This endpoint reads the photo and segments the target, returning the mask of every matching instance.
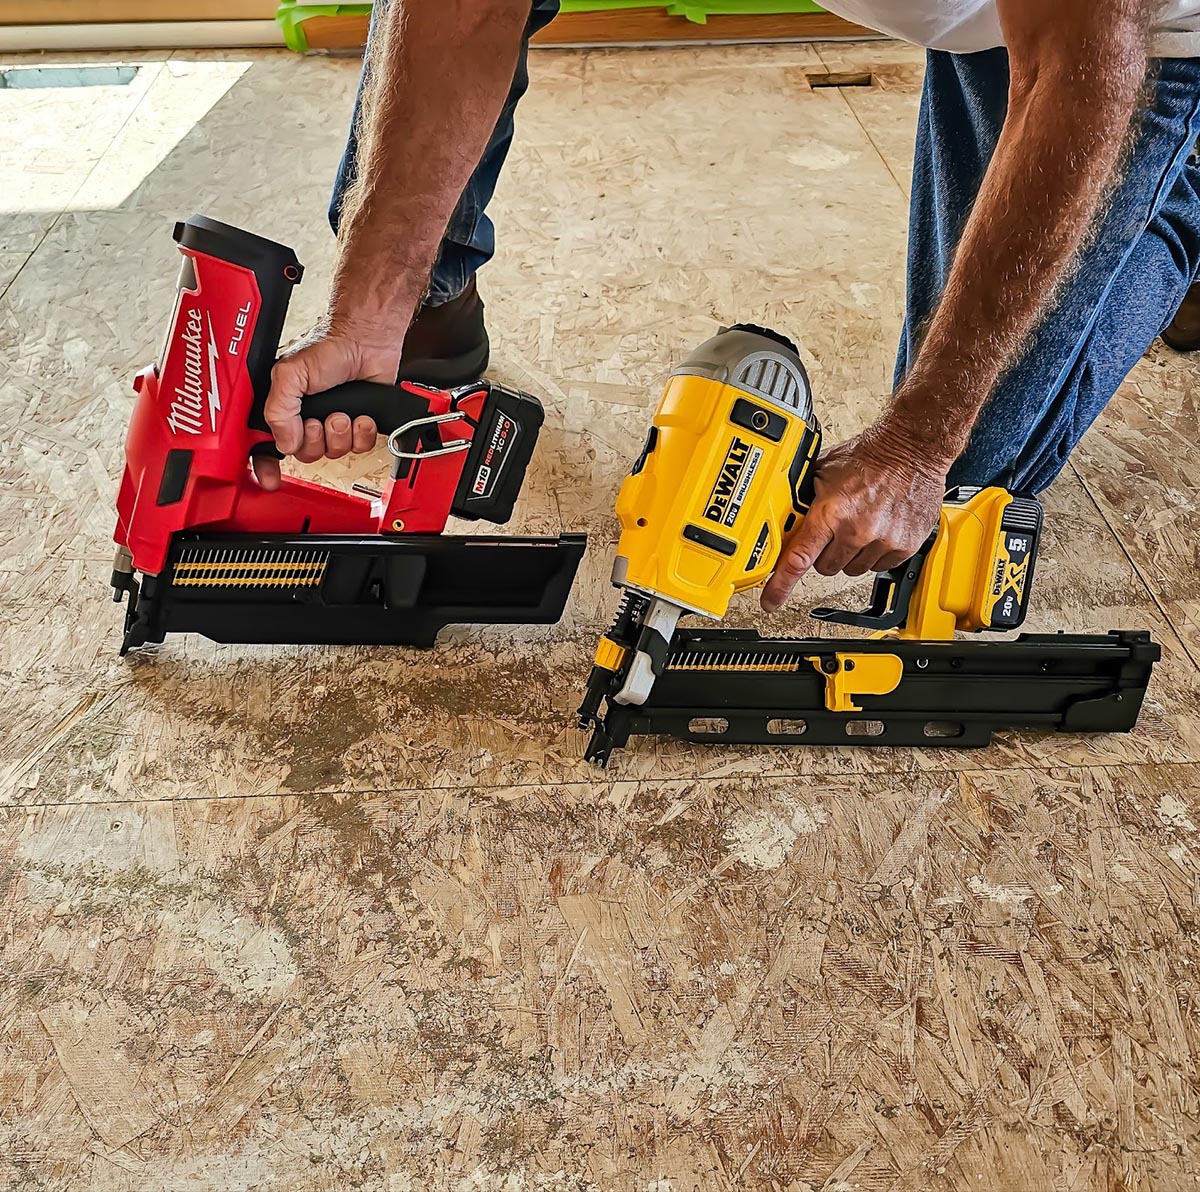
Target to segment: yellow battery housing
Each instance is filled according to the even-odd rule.
[[[820,436],[807,377],[794,345],[772,331],[741,325],[722,331],[695,350],[670,376],[654,417],[645,448],[621,488],[615,505],[622,527],[612,581],[712,618],[724,617],[733,594],[761,585],[773,571],[786,533],[807,510]]]
[[[956,631],[1008,630],[1017,628],[1024,620],[1041,530],[1042,510],[1037,500],[1014,496],[1003,488],[961,489],[949,495],[941,510],[937,535],[925,561],[910,601],[906,624],[894,634],[905,639],[948,640]]]

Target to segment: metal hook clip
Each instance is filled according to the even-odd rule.
[[[395,458],[400,459],[422,460],[468,450],[471,442],[465,439],[451,441],[439,449],[416,452],[403,451],[399,445],[401,437],[415,428],[428,425],[434,425],[463,420],[464,415],[458,411],[439,415],[432,415],[412,420],[395,429],[389,436],[387,442],[388,449]]]

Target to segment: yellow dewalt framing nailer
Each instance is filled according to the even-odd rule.
[[[861,613],[825,608],[811,610],[815,618],[876,631],[871,639],[763,638],[751,631],[676,628],[684,613],[721,619],[734,593],[761,586],[773,571],[785,538],[808,510],[821,436],[806,372],[793,343],[774,331],[742,324],[723,330],[696,349],[670,376],[641,454],[622,485],[616,505],[622,528],[612,579],[625,592],[612,626],[600,642],[579,715],[593,736],[586,755],[601,764],[633,734],[664,734],[700,741],[758,743],[984,745],[997,728],[1030,725],[1077,731],[1113,731],[1133,726],[1158,648],[1145,633],[1035,636],[994,643],[954,641],[955,631],[1014,630],[1025,618],[1043,516],[1038,501],[993,487],[949,493],[936,530],[912,560],[876,578],[870,606]]]

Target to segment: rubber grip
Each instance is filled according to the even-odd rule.
[[[372,418],[380,434],[387,435],[411,420],[425,416],[429,411],[428,401],[423,397],[393,385],[360,380],[346,383],[303,398],[301,412],[303,419],[315,418],[323,421],[333,413],[344,413],[352,419],[364,415]]]

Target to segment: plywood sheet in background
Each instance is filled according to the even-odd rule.
[[[651,7],[561,14],[535,38],[539,45],[713,41],[762,41],[863,36],[872,32],[827,12],[762,15],[715,15],[702,24],[668,13],[663,7]],[[0,0],[0,25],[124,23],[175,21],[200,21],[274,20],[278,4],[270,0],[93,0]],[[320,50],[347,50],[361,48],[366,42],[368,19],[362,16],[330,13],[309,18],[304,27],[310,48]]]
[[[536,46],[642,45],[688,43],[813,41],[822,38],[873,36],[872,31],[827,12],[768,15],[713,15],[702,24],[668,12],[663,8],[648,7],[595,12],[563,13],[532,39]],[[311,50],[349,50],[364,47],[370,22],[365,17],[346,14],[312,18],[305,25],[305,36]]]

